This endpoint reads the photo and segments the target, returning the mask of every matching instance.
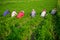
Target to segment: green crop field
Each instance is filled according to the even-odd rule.
[[[60,0],[56,1],[58,0],[17,0],[19,1],[15,0],[9,0],[11,1],[7,0],[0,0],[0,40],[60,40],[60,13],[59,15],[60,11],[59,13],[60,5]],[[24,10],[25,16],[23,18],[19,19],[18,19],[15,17],[13,17],[12,19],[11,14],[13,10],[16,10],[17,13],[22,10]],[[53,16],[48,12],[54,8],[57,8],[58,12],[56,15]],[[47,10],[47,16],[44,18],[41,17],[40,14],[44,8],[45,9]],[[34,10],[35,8],[36,14],[37,15],[33,18],[31,18],[30,14],[33,8]],[[6,10],[9,9],[10,10],[10,14],[4,17],[3,14],[5,10]]]

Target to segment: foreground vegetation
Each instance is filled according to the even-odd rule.
[[[46,1],[42,0],[34,1],[28,1],[28,0],[21,2],[23,1],[19,2],[19,1],[14,2],[10,2],[6,1],[8,2],[2,0],[0,3],[1,6],[0,7],[1,11],[0,12],[1,13],[0,16],[0,40],[60,40],[60,28],[59,30],[60,26],[59,28],[60,22],[59,24],[60,20],[60,16],[59,18],[60,14],[58,12],[56,15],[52,16],[49,12],[50,10],[56,7],[58,7],[59,7],[59,3],[58,2],[58,6],[57,5],[57,0],[52,0],[48,1],[50,0],[44,0]],[[21,10],[24,10],[25,12],[25,16],[21,19],[17,19],[16,17],[12,18],[11,19],[10,15],[8,15],[5,17],[2,16],[2,15],[6,9],[9,9],[11,13],[14,9],[15,10],[18,12]],[[44,18],[40,17],[40,15],[41,11],[45,8],[47,9],[47,16]],[[34,8],[36,11],[36,17],[35,18],[31,18],[30,16],[31,10]],[[42,3],[43,2],[43,5]],[[48,4],[47,5],[47,3],[48,3]],[[59,8],[58,9],[59,11]]]

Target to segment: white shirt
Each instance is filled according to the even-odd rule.
[[[16,11],[13,11],[11,15],[11,17],[17,16],[15,15],[17,14]]]
[[[42,17],[45,17],[46,13],[46,11],[43,11],[41,14]]]

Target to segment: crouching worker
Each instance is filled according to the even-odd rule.
[[[24,11],[22,11],[18,13],[17,18],[22,18],[24,15]]]
[[[5,15],[10,14],[10,11],[8,10],[6,10],[3,15],[3,16],[7,16]]]
[[[11,17],[13,17],[17,15],[16,11],[14,10],[11,15]]]
[[[36,13],[37,12],[33,9],[32,8],[31,17],[35,17]]]
[[[57,11],[55,7],[54,9],[52,9],[50,13],[53,15],[54,15],[58,12]]]
[[[41,17],[45,17],[46,15],[46,9],[44,9],[41,14]]]

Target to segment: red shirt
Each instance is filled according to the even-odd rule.
[[[17,16],[17,18],[22,18],[24,16],[24,12],[19,12]]]

